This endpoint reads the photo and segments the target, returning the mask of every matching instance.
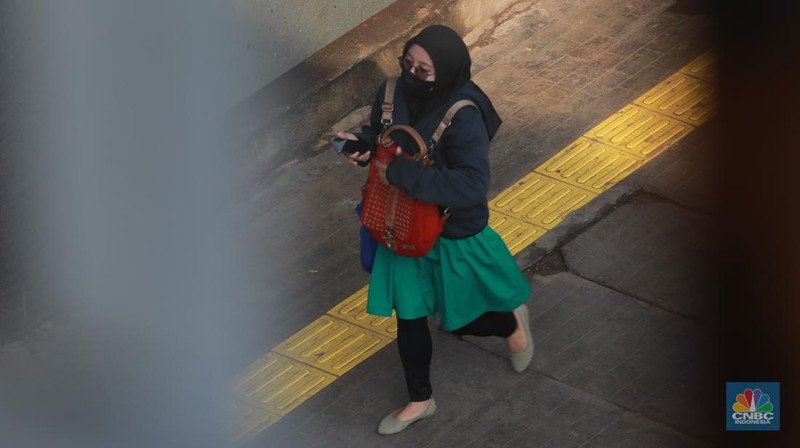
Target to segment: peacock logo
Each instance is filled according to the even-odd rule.
[[[780,382],[726,382],[726,431],[780,431]]]
[[[744,390],[744,392],[736,396],[736,402],[732,405],[732,410],[737,413],[769,413],[773,411],[774,407],[770,400],[770,395],[763,393],[761,389],[748,389],[750,388]]]

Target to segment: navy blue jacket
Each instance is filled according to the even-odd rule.
[[[419,162],[398,157],[387,168],[387,178],[390,183],[414,198],[450,209],[451,215],[446,222],[442,236],[451,239],[468,237],[481,231],[488,223],[489,214],[487,196],[490,183],[489,143],[499,127],[501,121],[487,96],[472,81],[468,81],[439,109],[417,119],[413,127],[418,131],[424,142],[429,142],[443,115],[452,104],[461,99],[470,99],[478,105],[480,112],[472,107],[464,107],[455,116],[433,151],[434,165],[426,168]],[[362,127],[363,133],[359,137],[374,144],[375,138],[382,128],[381,121],[381,110],[385,89],[385,83],[379,88],[372,110],[370,125]],[[393,124],[409,124],[408,107],[399,82],[394,99]],[[412,153],[420,152],[414,142],[403,132],[394,132],[391,138],[406,151]]]

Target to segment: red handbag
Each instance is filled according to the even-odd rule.
[[[415,129],[405,125],[395,125],[390,127],[380,136],[376,150],[372,156],[368,179],[363,189],[363,207],[361,222],[378,242],[388,249],[400,255],[411,257],[420,257],[426,255],[432,248],[442,231],[448,213],[440,213],[438,205],[421,201],[413,198],[388,183],[385,176],[387,166],[397,155],[397,145],[388,137],[392,132],[401,131],[408,133],[420,148],[420,153],[413,156],[404,151],[401,155],[409,159],[419,160],[426,166],[430,166],[433,162],[428,149]]]

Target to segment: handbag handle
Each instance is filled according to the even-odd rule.
[[[379,138],[379,144],[384,147],[388,147],[394,143],[390,137],[390,134],[395,131],[403,131],[411,136],[419,148],[419,154],[414,158],[423,162],[427,162],[429,158],[429,150],[428,148],[419,134],[413,127],[406,125],[392,125],[381,134]]]

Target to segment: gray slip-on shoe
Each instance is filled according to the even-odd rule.
[[[406,421],[397,419],[395,415],[400,409],[394,411],[382,419],[377,430],[380,435],[392,435],[401,432],[413,423],[419,420],[432,416],[437,410],[435,401],[432,397],[431,400],[425,411],[415,418]]]
[[[510,353],[510,360],[514,371],[520,373],[526,370],[532,360],[534,352],[534,344],[531,332],[529,318],[529,313],[527,305],[523,304],[513,311],[519,315],[521,323],[526,334],[527,342],[526,348],[522,352],[516,353]]]

